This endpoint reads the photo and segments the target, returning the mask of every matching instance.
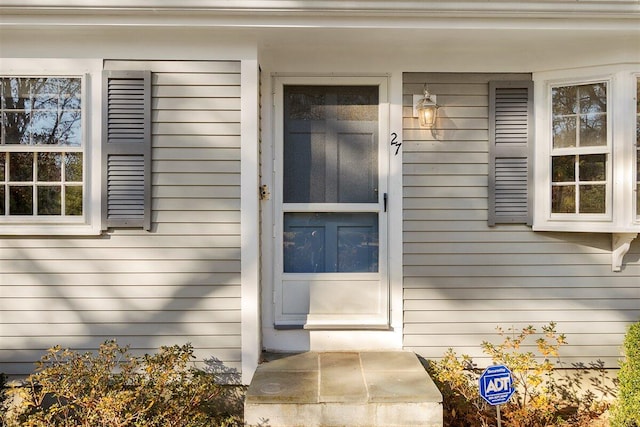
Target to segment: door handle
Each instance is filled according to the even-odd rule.
[[[388,199],[388,195],[389,194],[385,193],[383,194],[383,198],[384,212],[387,212]]]

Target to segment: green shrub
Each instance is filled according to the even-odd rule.
[[[555,322],[542,327],[542,333],[538,334],[534,326],[528,326],[518,331],[511,329],[505,331],[498,327],[498,332],[502,341],[497,345],[486,341],[481,344],[483,352],[491,358],[493,363],[506,365],[511,371],[515,392],[510,401],[500,407],[503,425],[514,427],[545,426],[550,425],[585,425],[605,409],[606,405],[601,402],[597,402],[593,396],[582,397],[568,386],[576,383],[569,380],[560,381],[553,375],[554,367],[552,359],[558,359],[560,347],[566,343],[564,335],[556,333]],[[444,406],[444,426],[496,426],[496,409],[485,402],[480,395],[478,380],[483,370],[477,368],[471,357],[465,355],[459,356],[450,348],[441,360],[436,362],[429,361],[427,365],[429,372],[443,394]],[[535,339],[535,351],[526,351],[529,339]]]
[[[14,390],[17,405],[4,422],[8,427],[19,426],[103,426],[107,427],[126,426],[169,426],[185,427],[242,425],[240,416],[225,411],[226,405],[220,405],[221,401],[238,401],[237,391],[217,384],[215,375],[188,366],[194,357],[191,345],[166,347],[161,347],[158,353],[141,357],[132,356],[126,347],[121,347],[114,341],[105,341],[96,353],[80,353],[55,347],[49,350],[38,363],[36,371],[26,379],[26,386]]]
[[[621,363],[619,375],[619,392],[617,401],[612,411],[612,426],[617,427],[640,427],[640,321],[629,327],[624,342],[624,352],[626,357]]]

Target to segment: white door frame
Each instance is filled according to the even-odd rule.
[[[262,183],[267,184],[271,194],[268,200],[262,202],[262,315],[263,346],[266,350],[287,351],[302,351],[329,347],[339,349],[401,348],[402,344],[402,269],[396,262],[402,258],[397,249],[402,247],[401,190],[401,156],[396,155],[396,147],[389,148],[392,138],[396,144],[401,140],[402,116],[402,89],[401,72],[393,75],[385,74],[358,76],[351,74],[344,76],[275,75],[263,79],[263,124]],[[357,329],[312,331],[299,329],[287,330],[281,325],[276,329],[274,305],[277,299],[274,273],[280,267],[274,266],[276,248],[281,248],[281,239],[276,238],[282,233],[281,215],[277,214],[277,209],[281,204],[278,176],[275,172],[279,166],[276,154],[281,148],[281,136],[276,136],[277,118],[276,110],[281,102],[275,95],[278,87],[282,88],[283,84],[382,85],[379,102],[380,119],[379,146],[384,155],[379,157],[379,167],[381,175],[393,174],[385,180],[389,187],[380,193],[389,192],[390,205],[387,214],[388,224],[384,232],[389,243],[385,250],[384,276],[388,281],[384,309],[385,317],[384,322],[371,322],[368,329],[364,324]],[[393,131],[389,125],[395,123]]]

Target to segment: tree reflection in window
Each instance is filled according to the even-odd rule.
[[[3,78],[1,82],[2,90],[2,144],[55,145],[81,146],[81,79],[77,78]]]
[[[607,121],[607,82],[557,87],[552,89],[552,143],[551,175],[552,180],[551,203],[551,212],[557,214],[605,214],[607,210],[607,183],[608,177],[607,164],[609,160],[608,147],[609,143]]]
[[[83,212],[83,186],[84,178],[83,165],[81,77],[0,77],[0,216],[81,216]]]
[[[552,213],[584,213],[601,214],[606,212],[606,186],[607,154],[595,154],[593,155],[581,155],[553,156],[552,161]]]
[[[607,98],[606,83],[596,83],[587,85],[558,87],[552,89],[553,115],[553,148],[581,147],[590,146],[603,146],[607,144]]]

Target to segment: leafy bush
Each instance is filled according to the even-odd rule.
[[[501,406],[501,415],[505,425],[515,427],[557,425],[578,425],[598,415],[607,406],[597,401],[593,395],[582,397],[569,387],[574,381],[560,381],[554,375],[554,365],[550,359],[559,357],[559,348],[566,343],[565,336],[556,332],[556,324],[552,322],[542,328],[542,334],[538,334],[534,326],[528,326],[519,331],[498,329],[502,342],[497,345],[486,341],[481,344],[483,352],[490,357],[495,364],[504,364],[511,370],[515,392],[509,402]],[[496,422],[496,409],[484,401],[479,393],[478,379],[482,372],[468,355],[459,356],[450,348],[439,362],[427,362],[427,368],[443,394],[444,402],[444,424],[448,426],[493,426]],[[536,337],[535,344],[536,352],[524,350],[527,340]]]
[[[6,398],[6,394],[5,390],[7,381],[7,377],[6,374],[0,372],[0,409],[2,409]],[[0,422],[2,419],[0,415],[0,417]]]
[[[194,356],[191,345],[163,347],[156,354],[137,357],[130,354],[128,348],[119,346],[115,341],[105,341],[96,353],[80,353],[55,347],[49,350],[38,363],[36,371],[27,378],[25,387],[14,389],[16,408],[6,414],[4,422],[7,426],[109,426],[172,426],[185,427],[242,425],[240,417],[225,410],[229,406],[220,402],[237,402],[239,398],[237,390],[218,385],[214,375],[188,366]]]
[[[615,427],[640,427],[640,321],[629,327],[624,342],[624,352],[626,357],[621,363],[621,368],[619,374],[619,390],[618,399],[612,411],[612,425]]]

